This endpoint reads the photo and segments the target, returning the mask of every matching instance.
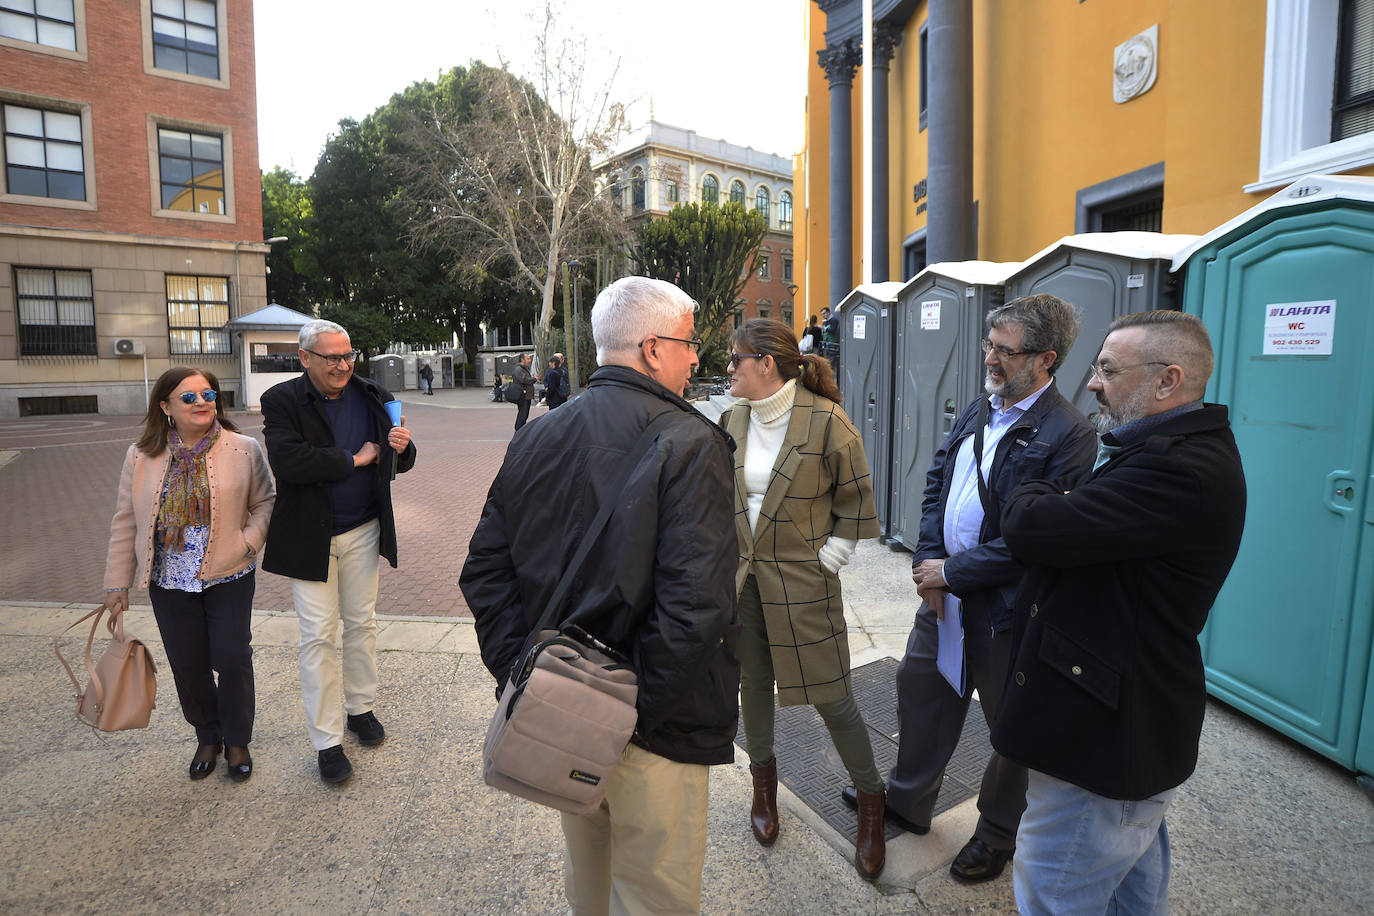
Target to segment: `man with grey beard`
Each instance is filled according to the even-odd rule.
[[[1101,447],[1094,472],[1074,485],[1048,474],[1027,482],[1006,500],[1001,522],[1005,541],[1027,570],[1014,602],[1013,667],[991,737],[995,750],[1029,769],[1026,807],[1017,837],[1014,882],[1018,910],[1029,916],[1072,913],[1166,913],[1171,860],[1165,815],[1180,786],[1195,770],[1206,702],[1204,667],[1197,638],[1238,552],[1246,508],[1246,485],[1226,406],[1202,401],[1213,366],[1213,344],[1198,317],[1168,310],[1124,315],[1113,322],[1092,369],[1090,385],[1100,404]]]
[[[922,601],[896,678],[900,737],[898,758],[887,780],[887,818],[915,834],[928,833],[945,769],[957,745],[974,689],[989,727],[995,720],[1010,661],[1011,603],[1023,571],[1007,549],[1000,532],[1000,506],[1025,479],[1045,478],[1075,481],[1091,468],[1097,440],[1087,420],[1058,390],[1053,378],[1075,341],[1080,323],[1073,306],[1051,295],[1034,295],[1015,300],[988,313],[988,337],[983,341],[986,392],[965,409],[936,456],[927,478],[918,543],[913,559],[913,578]],[[980,818],[975,832],[951,866],[951,874],[963,882],[980,882],[997,877],[1012,857],[1019,820],[1025,805],[1026,770],[994,754],[985,771],[978,802]],[[965,691],[956,693],[937,668],[938,628],[948,595],[956,596],[961,606],[965,655]]]

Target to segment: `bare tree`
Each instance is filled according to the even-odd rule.
[[[504,258],[517,278],[542,294],[535,342],[543,351],[553,317],[559,263],[565,253],[599,244],[619,249],[628,234],[622,215],[605,188],[599,188],[591,167],[592,158],[606,155],[625,130],[623,107],[612,100],[614,74],[605,82],[589,77],[586,39],[566,37],[559,32],[553,8],[547,0],[534,31],[534,73],[530,81],[513,76],[503,56],[500,70],[475,64],[468,70],[477,92],[460,110],[437,99],[426,116],[412,121],[402,170],[411,238],[416,244],[446,251],[459,271],[473,277],[485,275],[493,264]]]

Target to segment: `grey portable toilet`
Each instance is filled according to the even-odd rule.
[[[902,283],[894,281],[859,285],[834,309],[841,329],[838,379],[843,407],[860,434],[871,476],[881,534],[886,536],[888,525],[887,496],[890,471],[890,437],[892,409],[892,331],[890,311]]]
[[[416,354],[412,353],[408,353],[401,356],[403,368],[403,388],[409,390],[415,390],[419,388],[418,367],[419,360]]]
[[[383,354],[370,359],[370,366],[371,378],[392,393],[398,393],[403,390],[403,361],[401,357],[393,354]]]
[[[1110,322],[1123,314],[1160,309],[1178,309],[1176,278],[1171,272],[1173,256],[1196,240],[1197,236],[1136,232],[1087,233],[1064,237],[1027,260],[1021,269],[1006,280],[1005,295],[1007,300],[1033,294],[1049,293],[1078,306],[1083,322],[1077,341],[1056,374],[1060,392],[1089,416],[1097,411],[1096,397],[1086,388],[1091,362],[1096,358]]]
[[[1201,317],[1211,333],[1216,361],[1205,399],[1226,405],[1247,478],[1248,506],[1240,552],[1200,638],[1209,693],[1348,768],[1374,775],[1374,448],[1374,179],[1322,175],[1306,177],[1201,238],[1174,261],[1184,271],[1183,310]]]
[[[980,342],[984,335],[985,312],[1003,303],[1005,279],[1022,266],[1020,262],[965,261],[930,264],[904,285],[897,295],[892,317],[894,332],[893,376],[895,381],[891,418],[891,469],[889,481],[887,538],[913,550],[917,545],[926,477],[935,454],[950,431],[957,416],[982,388],[984,374]]]
[[[455,387],[454,364],[453,354],[445,353],[431,360],[431,368],[435,370],[435,379],[437,387],[450,388]],[[434,365],[437,360],[438,366]]]

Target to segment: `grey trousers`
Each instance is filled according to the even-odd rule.
[[[1010,662],[1011,631],[992,635],[990,623],[981,603],[971,602],[964,605],[964,617],[967,693],[960,698],[936,668],[938,636],[936,615],[923,603],[918,611],[905,654],[897,673],[897,702],[900,733],[898,759],[888,775],[887,806],[914,824],[929,826],[947,766],[959,742],[973,689],[977,689],[984,716],[990,728],[996,718]],[[985,770],[977,803],[980,816],[974,835],[994,849],[1014,849],[1017,829],[1026,804],[1027,770],[994,752]]]

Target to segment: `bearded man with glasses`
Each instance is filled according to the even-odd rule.
[[[1023,573],[1000,534],[1001,506],[1022,481],[1040,477],[1075,480],[1090,468],[1096,442],[1086,418],[1060,393],[1053,378],[1076,339],[1080,323],[1073,305],[1048,294],[1018,298],[988,313],[988,337],[983,343],[986,395],[980,395],[961,413],[928,472],[917,548],[913,557],[913,578],[922,601],[896,678],[900,732],[898,758],[887,778],[887,818],[917,835],[928,833],[945,770],[957,746],[974,689],[989,727],[996,719],[1011,656],[1012,598]],[[995,753],[985,769],[978,800],[980,816],[975,832],[951,865],[951,875],[963,882],[978,882],[997,878],[1013,855],[1018,824],[1025,805],[1026,769]],[[938,669],[938,621],[956,609],[962,614],[965,690],[957,693]]]
[[[375,381],[353,375],[358,353],[342,325],[316,319],[300,328],[298,355],[305,373],[264,392],[261,402],[268,458],[278,484],[278,498],[269,526],[263,569],[290,578],[300,629],[299,665],[308,732],[323,781],[337,784],[350,778],[353,769],[341,746],[345,724],[365,747],[383,742],[386,732],[373,711],[377,689],[375,610],[380,556],[397,566],[397,546],[390,488],[394,476],[413,467],[417,453],[404,419],[393,427],[384,406],[393,396]],[[342,666],[333,644],[342,621]]]
[[[1168,310],[1123,315],[1111,324],[1088,386],[1098,398],[1101,447],[1092,475],[1072,486],[1047,474],[1026,483],[1007,500],[1001,524],[1006,543],[1027,571],[1015,601],[1013,665],[991,741],[998,752],[1029,768],[1027,806],[1018,832],[1013,886],[1022,914],[1167,913],[1170,855],[1165,813],[1196,765],[1206,702],[1204,671],[1198,636],[1238,553],[1246,507],[1246,483],[1226,406],[1201,401],[1214,364],[1210,336],[1198,317]]]

